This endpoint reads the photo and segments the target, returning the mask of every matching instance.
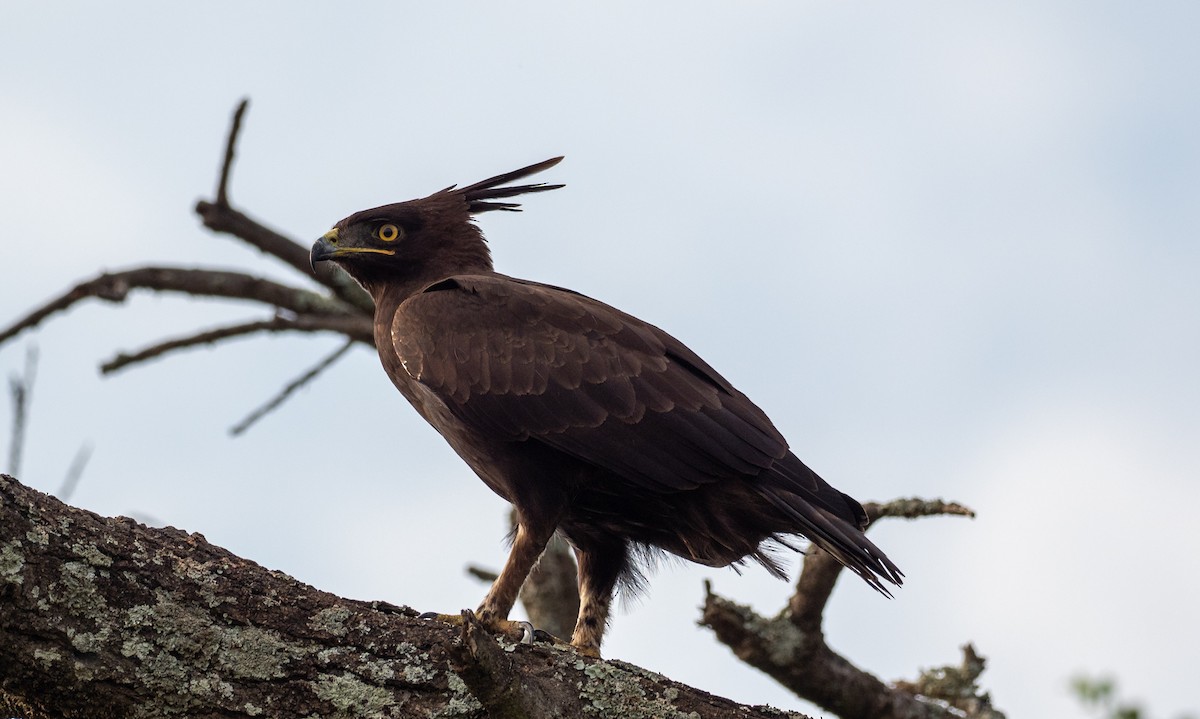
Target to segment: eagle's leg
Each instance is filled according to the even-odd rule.
[[[576,552],[579,575],[580,608],[571,643],[581,654],[599,659],[601,642],[606,628],[613,593],[618,580],[628,567],[628,551],[624,543],[617,542],[610,544],[578,548]]]
[[[492,629],[520,636],[521,624],[506,620],[516,601],[523,583],[544,550],[555,530],[554,526],[544,527],[519,520],[511,550],[503,568],[476,613],[484,625]]]

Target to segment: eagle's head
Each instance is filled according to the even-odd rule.
[[[452,186],[424,198],[386,205],[354,213],[335,224],[333,228],[314,243],[310,253],[310,262],[334,261],[374,296],[385,285],[404,284],[415,289],[452,275],[491,271],[492,267],[490,252],[479,229],[471,220],[474,214],[494,210],[519,211],[519,203],[500,201],[523,194],[561,188],[561,184],[504,185],[554,166],[564,158],[557,157],[461,188]]]

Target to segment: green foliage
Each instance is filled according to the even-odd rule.
[[[1139,703],[1119,698],[1117,694],[1117,680],[1107,677],[1098,678],[1078,675],[1071,680],[1071,689],[1083,705],[1105,719],[1149,719],[1149,715]],[[1182,715],[1177,719],[1195,719],[1190,715]]]

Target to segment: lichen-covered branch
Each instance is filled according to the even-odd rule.
[[[783,616],[765,619],[750,608],[720,597],[707,588],[701,624],[712,629],[720,641],[730,647],[739,659],[763,671],[800,696],[845,719],[947,719],[953,715],[937,704],[922,701],[909,694],[892,690],[874,676],[859,669],[829,648],[820,634],[806,632]]]
[[[964,516],[972,519],[976,516],[973,510],[957,502],[949,502],[939,499],[929,500],[914,498],[897,499],[883,504],[870,502],[863,505],[870,521],[874,522],[882,517],[894,517],[912,519],[931,516]]]
[[[489,644],[489,635],[474,635],[466,646],[458,628],[419,619],[415,610],[384,603],[344,599],[308,586],[209,544],[202,536],[173,529],[151,529],[126,518],[108,519],[71,507],[0,474],[0,705],[22,717],[278,717],[487,717],[487,710],[462,676],[469,673],[476,690],[496,706],[521,706],[527,696],[505,703],[503,685],[485,690],[488,676],[518,684],[547,711],[527,716],[629,717],[776,719],[784,713],[767,708],[741,706],[623,663],[592,660],[558,646]]]
[[[968,677],[965,671],[934,670],[943,693],[937,696],[913,688],[927,684],[898,683],[892,688],[835,652],[826,643],[822,626],[823,613],[843,566],[826,552],[813,545],[806,553],[793,595],[784,611],[774,618],[764,618],[750,609],[708,592],[701,621],[742,660],[763,671],[800,696],[846,719],[925,719],[931,717],[962,716],[985,719],[1000,719],[1004,715],[991,707],[990,698],[977,685],[978,672],[947,689],[956,677]],[[974,512],[959,503],[911,498],[863,505],[872,522],[883,517],[913,518],[939,515],[974,516]],[[976,666],[982,672],[982,658]]]
[[[978,654],[971,643],[962,646],[963,660],[960,665],[939,667],[922,671],[918,679],[912,682],[896,681],[896,689],[940,702],[958,711],[960,715],[980,719],[1004,719],[1004,715],[992,707],[990,695],[979,688],[978,680],[986,666],[986,659]]]

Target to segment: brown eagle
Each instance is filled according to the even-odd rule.
[[[374,337],[382,365],[396,387],[492,490],[516,507],[517,527],[510,555],[477,613],[492,628],[502,628],[526,577],[556,530],[574,546],[578,562],[581,604],[571,643],[582,653],[597,657],[615,587],[639,581],[639,565],[661,550],[704,565],[722,567],[753,559],[778,577],[785,575],[768,550],[798,535],[810,539],[885,595],[884,581],[900,585],[903,573],[862,533],[868,519],[860,503],[829,485],[797,458],[764,412],[680,341],[655,326],[577,292],[495,273],[488,247],[472,216],[492,210],[519,210],[505,198],[563,187],[549,184],[508,185],[559,163],[561,156],[461,188],[453,186],[420,199],[363,210],[340,221],[311,247],[311,262],[334,261],[363,286],[375,300]]]

